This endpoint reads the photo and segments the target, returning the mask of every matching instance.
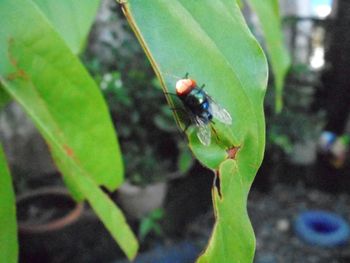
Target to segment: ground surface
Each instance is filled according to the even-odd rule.
[[[254,190],[250,193],[248,209],[256,234],[257,244],[256,263],[350,263],[350,244],[341,248],[321,248],[307,245],[294,234],[293,223],[299,213],[308,209],[322,209],[338,213],[350,223],[350,195],[344,194],[330,194],[313,189],[306,188],[301,184],[294,186],[290,186],[282,184],[276,184],[267,194]],[[75,224],[60,233],[53,233],[48,236],[41,236],[34,239],[21,238],[22,252],[22,258],[21,263],[35,262],[56,263],[94,262],[103,263],[119,262],[123,258],[122,253],[97,218],[91,214],[82,218]],[[184,223],[181,228],[182,235],[177,235],[177,238],[166,236],[149,244],[143,251],[148,251],[154,247],[159,246],[172,247],[185,239],[199,247],[204,248],[211,233],[214,222],[213,212],[210,211],[199,216],[188,225]],[[32,256],[34,251],[34,259],[29,255],[23,256],[24,250],[30,251]],[[183,207],[177,209],[182,210],[187,208]],[[187,206],[183,202],[181,206]]]
[[[249,197],[249,202],[248,209],[256,235],[257,245],[256,262],[263,263],[346,263],[350,262],[350,244],[344,247],[338,248],[323,248],[307,245],[294,234],[293,227],[293,223],[298,214],[308,209],[321,209],[338,213],[349,222],[350,220],[350,196],[346,194],[333,195],[313,189],[307,189],[301,184],[294,186],[289,186],[278,184],[268,193],[263,193],[256,191],[252,191]],[[213,219],[212,214],[208,213],[207,215],[199,219],[196,223],[191,225],[192,233],[197,234],[202,233],[202,236],[209,235]]]

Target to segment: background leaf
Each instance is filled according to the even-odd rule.
[[[226,224],[222,221],[218,221],[209,247],[201,259],[205,258],[209,262],[251,262],[254,251],[254,237],[249,220],[244,209],[249,188],[262,161],[265,142],[265,128],[263,110],[263,102],[267,81],[267,68],[266,59],[260,47],[248,29],[235,0],[204,1],[188,0],[176,0],[172,1],[158,0],[130,0],[124,5],[124,11],[129,21],[146,52],[165,90],[173,93],[176,81],[188,72],[191,78],[195,79],[199,85],[206,83],[205,91],[216,101],[230,112],[234,123],[229,127],[216,123],[215,127],[218,136],[213,135],[212,144],[208,147],[202,145],[193,132],[189,131],[190,146],[196,157],[205,165],[213,169],[218,169],[223,161],[229,157],[228,150],[233,149],[239,152],[235,155],[236,161],[235,169],[224,168],[225,178],[222,182],[223,191],[220,208],[214,194],[214,200],[218,218],[228,218],[233,215],[232,220],[238,220],[236,224]],[[232,206],[232,197],[224,195],[239,188],[241,189],[234,197],[240,201],[240,215],[233,210],[239,206]],[[220,241],[222,233],[234,236]],[[176,99],[168,98],[170,104],[179,104]],[[243,247],[245,251],[241,253],[233,253]],[[248,231],[242,231],[237,227],[242,227]],[[179,123],[183,121],[178,118]]]
[[[269,58],[270,60],[275,81],[275,104],[276,112],[281,112],[283,105],[283,92],[284,80],[289,69],[291,63],[291,59],[289,54],[284,44],[283,35],[280,16],[279,11],[279,5],[278,0],[248,0],[248,2],[251,6],[258,16],[262,29],[264,35]]]
[[[21,105],[30,116],[48,143],[54,156],[55,161],[61,171],[68,186],[77,199],[87,198],[98,214],[129,257],[134,257],[137,249],[137,242],[117,207],[111,208],[111,203],[97,186],[102,184],[112,191],[123,182],[123,167],[118,144],[106,105],[97,86],[76,57],[71,52],[59,35],[54,31],[45,18],[32,1],[25,0],[5,0],[0,2],[0,21],[2,25],[0,29],[0,57],[5,58],[0,65],[0,82],[9,94]],[[108,204],[101,205],[103,198]]]
[[[5,59],[0,66],[1,81],[6,90],[21,104],[33,119],[42,133],[49,142],[62,150],[66,154],[57,156],[57,158],[69,158],[76,165],[89,174],[98,184],[102,184],[112,190],[122,183],[123,175],[123,168],[119,148],[107,108],[98,88],[76,57],[72,54],[59,37],[48,25],[43,16],[39,13],[30,1],[2,1],[0,14],[2,18],[3,26],[0,32],[0,55]]]
[[[61,36],[74,54],[80,53],[84,47],[85,41],[96,15],[100,2],[99,0],[91,0],[82,2],[71,0],[62,0],[58,1],[54,0],[33,0],[49,20],[53,26]]]
[[[11,100],[10,96],[9,96],[3,88],[1,84],[0,85],[0,109],[1,111],[3,107],[7,105],[6,104],[10,102]]]
[[[17,232],[16,215],[15,196],[12,184],[11,178],[7,164],[1,144],[0,145],[0,207],[0,263],[16,263],[18,259],[17,258],[18,251]]]

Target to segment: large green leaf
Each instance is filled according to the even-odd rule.
[[[82,2],[71,0],[33,0],[50,21],[55,28],[66,42],[74,54],[81,52],[84,47],[86,38],[96,15],[99,6],[100,0],[90,0]]]
[[[17,261],[18,248],[17,237],[16,211],[15,202],[15,197],[10,174],[1,144],[0,145],[0,207],[0,263],[16,263]]]
[[[267,81],[267,66],[266,59],[259,45],[248,29],[235,0],[220,0],[216,1],[208,0],[175,0],[171,1],[161,0],[130,0],[123,4],[124,12],[145,50],[165,90],[173,93],[176,81],[187,73],[200,84],[205,83],[205,89],[209,95],[222,106],[228,110],[234,120],[230,128],[217,122],[213,125],[218,135],[212,134],[213,138],[210,146],[202,146],[193,131],[188,132],[190,146],[197,158],[206,166],[217,170],[223,161],[230,157],[235,159],[235,169],[222,169],[222,196],[220,207],[214,195],[217,218],[224,218],[224,221],[218,220],[208,249],[201,259],[205,259],[209,262],[251,262],[254,251],[254,237],[249,220],[244,209],[249,189],[258,168],[262,162],[265,140],[265,130],[263,108],[263,102]],[[180,103],[175,98],[167,96],[171,105]],[[231,191],[235,191],[234,196],[225,196]],[[245,252],[239,253],[234,252],[243,248]],[[231,203],[236,198],[240,204]],[[239,207],[240,215],[234,212]],[[232,238],[227,238],[222,235],[232,235]],[[241,227],[250,231],[241,231]]]
[[[1,82],[6,90],[11,95],[21,104],[34,120],[38,127],[50,143],[60,147],[65,154],[57,158],[70,158],[74,164],[87,172],[98,184],[102,184],[112,190],[122,183],[123,175],[123,167],[115,134],[106,105],[94,81],[89,75],[75,56],[71,53],[62,40],[52,29],[31,1],[7,0],[1,2],[0,14],[2,27],[0,29],[0,56],[4,59],[0,65]]]
[[[278,0],[248,0],[248,2],[256,13],[258,15],[263,32],[265,38],[266,46],[271,64],[274,75],[275,83],[275,104],[276,112],[281,112],[283,105],[283,91],[284,81],[285,77],[288,72],[291,63],[291,59],[289,54],[284,44],[283,35],[280,16],[279,11],[279,5]]]
[[[103,185],[112,191],[123,181],[123,167],[118,144],[106,105],[94,81],[58,35],[32,1],[26,0],[2,0],[0,4],[0,55],[3,59],[0,65],[0,82],[9,94],[20,103],[33,120],[37,127],[48,143],[54,155],[54,158],[73,194],[78,199],[87,198],[90,203],[97,202],[94,197],[98,194],[108,200],[101,192],[97,185]],[[105,220],[112,212],[117,219],[122,217],[118,209],[105,206],[97,207],[98,203],[94,208],[117,240],[130,259],[134,256],[137,249],[137,243],[127,224],[122,220],[112,221],[113,217],[109,220]],[[125,237],[119,236],[127,232]],[[117,230],[114,224],[119,224]]]
[[[86,1],[83,5],[76,1],[70,0],[54,1],[56,0],[34,0],[34,1],[59,33],[74,54],[77,54],[82,51],[85,41],[95,17],[99,6],[100,0],[92,0]],[[0,84],[0,109],[10,101],[10,97],[3,90]]]

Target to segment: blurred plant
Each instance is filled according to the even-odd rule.
[[[323,127],[325,114],[322,110],[314,111],[313,106],[315,95],[315,86],[318,85],[318,74],[309,69],[310,68],[306,65],[299,64],[292,67],[287,78],[284,93],[284,100],[285,104],[282,111],[279,115],[274,114],[274,99],[271,90],[269,88],[266,96],[265,103],[267,130],[267,151],[277,149],[287,155],[293,154],[293,145],[298,142],[304,142],[308,140],[317,140]]]
[[[163,235],[163,231],[161,225],[161,221],[164,217],[164,210],[160,208],[156,209],[143,218],[141,220],[139,228],[139,232],[138,235],[141,242],[143,242],[150,234],[154,234],[158,237],[160,237]]]

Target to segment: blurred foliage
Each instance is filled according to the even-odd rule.
[[[298,142],[304,142],[308,140],[317,140],[324,125],[325,117],[325,113],[321,110],[314,110],[313,106],[315,98],[316,86],[319,85],[319,74],[313,71],[306,65],[301,64],[292,66],[287,77],[284,92],[284,108],[280,114],[274,114],[274,95],[272,89],[268,89],[265,101],[265,105],[267,129],[267,151],[275,150],[279,150],[288,155],[293,154],[293,145]]]
[[[0,253],[1,251],[0,260],[1,263],[14,263],[18,261],[18,242],[17,233],[18,231],[16,221],[15,195],[12,183],[10,172],[8,168],[6,159],[3,150],[1,143],[0,145],[0,196],[1,200],[0,211],[0,224],[1,228],[0,241]]]
[[[267,0],[263,1],[259,0],[249,0],[247,1],[259,19],[261,29],[264,36],[265,49],[266,49],[273,74],[274,80],[273,84],[275,87],[275,109],[277,113],[281,112],[283,105],[283,91],[285,78],[291,65],[291,58],[289,53],[285,46],[283,33],[281,23],[278,0]]]
[[[5,91],[1,85],[0,83],[0,109],[1,111],[3,107],[7,105],[6,104],[10,102],[11,98],[10,97]]]
[[[145,240],[150,234],[154,234],[159,237],[163,235],[163,231],[161,225],[161,221],[164,217],[164,210],[160,208],[156,209],[143,218],[141,220],[139,228],[139,238],[141,242]]]

